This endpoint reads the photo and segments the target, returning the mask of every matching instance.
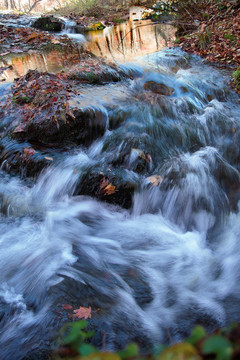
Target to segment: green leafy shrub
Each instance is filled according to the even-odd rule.
[[[59,345],[68,349],[67,355],[64,359],[83,360],[169,360],[236,360],[240,358],[240,324],[233,324],[229,327],[216,330],[214,334],[208,335],[202,326],[196,326],[189,337],[183,342],[168,346],[164,345],[158,345],[150,354],[144,355],[140,355],[137,344],[130,344],[124,349],[115,353],[111,352],[99,352],[95,347],[90,344],[90,340],[94,333],[93,331],[87,331],[87,321],[78,321],[66,324],[62,329],[60,333],[60,338]],[[52,359],[57,360],[61,359],[56,352]]]
[[[233,72],[233,81],[234,85],[238,92],[239,91],[240,93],[240,66],[238,66],[237,70]]]
[[[83,356],[89,355],[90,354],[96,351],[96,349],[90,344],[85,342],[89,339],[94,336],[94,331],[87,331],[83,330],[87,327],[87,321],[81,320],[82,321],[71,322],[73,323],[68,323],[61,329],[60,334],[58,341],[59,341],[61,345],[69,347],[75,351],[77,353]]]

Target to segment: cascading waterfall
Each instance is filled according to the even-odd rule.
[[[100,348],[103,341],[101,330],[105,333],[105,346],[107,350],[120,348],[132,341],[138,342],[143,349],[149,349],[153,344],[169,341],[169,334],[175,343],[187,336],[195,324],[202,324],[210,331],[240,318],[238,306],[240,298],[239,259],[240,254],[239,241],[240,232],[238,202],[240,178],[238,141],[240,132],[239,106],[236,95],[227,89],[228,74],[202,64],[198,57],[190,59],[181,51],[168,50],[137,59],[139,78],[121,83],[82,89],[82,101],[97,104],[108,118],[109,122],[105,135],[88,149],[80,148],[63,156],[57,165],[48,168],[39,177],[35,183],[8,175],[2,169],[0,174],[1,215],[0,258],[0,359],[23,359],[27,354],[51,348],[51,341],[68,318],[61,305],[70,304],[74,307],[91,305],[94,312],[96,334],[93,340]],[[131,209],[126,209],[78,194],[76,190],[89,169],[115,167],[128,178],[140,185],[134,195]],[[174,88],[174,93],[168,97],[157,96],[143,87],[149,80]],[[130,154],[140,154],[140,150],[151,155],[151,164],[143,171],[136,171],[138,157]],[[156,187],[147,180],[150,175],[161,176],[162,180]]]

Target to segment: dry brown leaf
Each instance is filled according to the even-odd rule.
[[[86,319],[91,318],[91,306],[88,307],[90,308],[82,307],[80,305],[79,309],[73,310],[73,316],[79,319],[84,319],[82,318]]]
[[[108,185],[108,180],[105,176],[101,179],[100,184],[100,192],[104,192],[105,187]]]
[[[35,151],[33,148],[24,148],[23,151],[24,153],[24,157],[28,159],[30,157],[33,155],[34,155]]]
[[[163,178],[159,175],[153,175],[149,177],[145,180],[147,180],[154,186],[158,186],[161,182],[162,184]]]
[[[41,37],[40,36],[40,35],[34,32],[35,33],[33,33],[27,37],[27,42],[31,41],[33,39]]]

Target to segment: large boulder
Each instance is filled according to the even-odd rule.
[[[42,16],[36,20],[32,23],[32,27],[36,28],[40,30],[46,31],[59,32],[63,29],[64,25],[62,21],[52,16]]]
[[[117,82],[127,78],[133,78],[131,73],[123,70],[115,64],[106,62],[95,57],[90,57],[76,65],[71,67],[67,74],[69,79],[92,84],[103,84],[111,82]]]
[[[14,119],[14,121],[10,121],[6,131],[12,138],[22,142],[27,141],[31,143],[43,144],[49,147],[53,146],[62,147],[70,144],[83,145],[88,146],[96,139],[104,134],[107,124],[107,113],[101,109],[90,106],[83,106],[77,102],[72,101],[75,95],[70,83],[65,75],[57,75],[35,71],[29,71],[26,75],[15,81],[12,96],[9,97],[7,104],[0,113],[2,118]]]
[[[91,144],[96,139],[104,134],[107,122],[106,114],[99,109],[85,107],[85,108],[71,108],[68,113],[64,112],[59,112],[49,117],[41,117],[40,119],[36,116],[25,123],[21,123],[18,127],[16,127],[12,133],[12,137],[21,141],[37,142],[38,143],[59,146],[66,144],[81,144],[87,146]]]

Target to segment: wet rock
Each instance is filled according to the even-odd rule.
[[[64,25],[62,21],[52,16],[42,16],[36,20],[32,23],[32,27],[36,28],[40,30],[47,31],[59,32],[63,29]]]
[[[69,109],[69,113],[62,114],[56,114],[51,117],[41,118],[43,119],[34,118],[26,123],[15,128],[12,134],[13,138],[23,141],[27,140],[30,142],[36,142],[38,143],[58,146],[62,146],[64,144],[82,144],[86,146],[90,145],[93,141],[104,134],[106,128],[107,116],[101,110],[87,107],[82,109],[76,108]]]
[[[189,91],[185,86],[181,86],[180,88],[183,93],[188,93]]]
[[[107,115],[102,109],[89,106],[82,107],[81,104],[70,101],[71,97],[75,96],[70,84],[67,80],[66,75],[57,75],[45,73],[40,73],[37,71],[29,71],[26,75],[20,78],[15,82],[12,95],[8,100],[7,105],[1,113],[1,118],[13,118],[16,120],[10,123],[8,133],[11,137],[21,142],[28,141],[32,143],[43,144],[47,146],[63,146],[69,144],[81,144],[88,146],[93,141],[104,134],[108,120]]]
[[[128,74],[124,71],[120,69],[117,65],[113,64],[108,64],[104,62],[94,58],[95,59],[89,59],[78,65],[73,67],[68,73],[68,78],[71,80],[76,80],[82,82],[93,84],[104,84],[110,82],[116,82],[120,81],[125,78],[132,78],[132,76]]]
[[[128,172],[121,169],[112,169],[114,170],[107,169],[102,171],[95,169],[90,169],[81,179],[75,191],[75,195],[88,195],[96,198],[103,201],[126,208],[130,208],[132,205],[132,197],[135,191],[139,186],[137,180],[129,176]]]
[[[75,30],[77,34],[83,34],[85,31],[85,26],[83,25],[76,25]]]
[[[149,153],[146,153],[146,154],[142,151],[138,149],[132,148],[127,163],[127,168],[130,169],[135,172],[140,173],[144,173],[150,171],[152,166],[152,159]]]
[[[144,89],[147,90],[149,90],[153,92],[161,95],[170,96],[174,91],[174,89],[165,85],[166,84],[158,83],[154,82],[156,81],[147,81],[144,85]]]
[[[33,148],[27,143],[20,144],[15,141],[2,140],[0,147],[1,152],[0,159],[1,168],[6,171],[9,172],[19,173],[28,177],[33,177],[39,174],[42,170],[44,168],[50,165],[55,161],[51,154],[45,153],[43,151],[37,150]]]

